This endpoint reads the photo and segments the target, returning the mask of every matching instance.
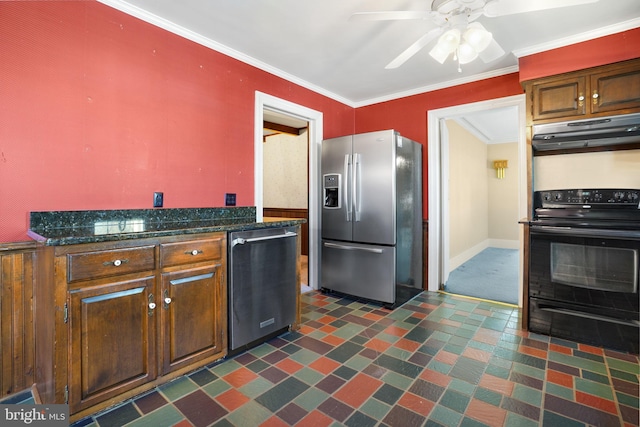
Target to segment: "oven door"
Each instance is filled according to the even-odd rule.
[[[530,242],[529,296],[625,312],[632,318],[637,315],[639,308],[638,290],[640,277],[640,238],[634,238],[634,232],[615,230],[561,227],[541,227],[531,226]]]
[[[528,327],[530,331],[633,353],[638,353],[640,325],[638,285],[640,278],[640,238],[635,231],[543,226],[530,227],[529,290],[529,314]]]

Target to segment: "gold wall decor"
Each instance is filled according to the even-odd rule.
[[[496,177],[499,179],[503,179],[505,176],[505,170],[508,166],[508,160],[496,160],[493,162],[493,166],[496,171]]]

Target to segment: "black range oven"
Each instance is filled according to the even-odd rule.
[[[622,189],[592,189],[588,190],[568,190],[540,191],[534,193],[534,217],[530,224],[529,271],[529,330],[575,341],[638,354],[640,330],[639,300],[640,260],[640,190]]]

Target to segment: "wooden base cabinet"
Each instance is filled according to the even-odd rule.
[[[161,330],[163,354],[162,373],[166,374],[203,358],[221,353],[222,341],[220,326],[223,322],[219,308],[221,295],[222,264],[217,265],[163,274],[162,280],[161,315]]]
[[[27,389],[34,383],[35,370],[34,359],[34,330],[32,306],[36,264],[36,247],[35,242],[18,242],[16,243],[0,243],[0,398],[4,398]]]
[[[155,319],[153,310],[148,308],[148,302],[152,296],[156,280],[152,277],[147,277],[84,288],[70,292],[70,302],[68,310],[68,325],[70,335],[69,355],[71,371],[69,376],[68,397],[71,412],[88,407],[140,385],[145,384],[156,377]]]
[[[41,247],[39,259],[39,282],[36,291],[36,384],[43,403],[68,403],[72,420],[110,405],[226,355],[226,233],[201,234],[90,244]]]

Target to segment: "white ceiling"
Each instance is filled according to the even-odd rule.
[[[419,38],[435,26],[429,20],[419,20],[352,22],[348,18],[356,12],[409,10],[414,11],[430,10],[432,0],[129,0],[98,0],[103,3],[208,47],[351,106],[357,107],[517,71],[519,57],[634,28],[640,27],[640,0],[600,0],[595,3],[495,18],[481,16],[478,20],[490,31],[507,54],[487,65],[479,59],[462,66],[462,73],[457,72],[457,64],[450,59],[441,65],[428,55],[430,44],[397,69],[385,69],[386,65]],[[518,123],[515,109],[499,109],[456,118],[459,122],[486,143],[513,142],[518,138]],[[271,118],[284,125],[287,119]]]
[[[397,69],[384,69],[387,64],[420,37],[434,27],[430,20],[377,21],[361,22],[348,21],[354,12],[393,10],[430,10],[432,0],[113,0],[99,1],[257,67],[355,107],[511,72],[517,71],[517,57],[640,26],[640,0],[600,0],[596,3],[493,18],[482,16],[478,19],[493,35],[506,52],[502,58],[487,64],[478,59],[463,66],[460,74],[452,59],[440,65],[428,55],[430,44]]]
[[[519,138],[518,115],[518,108],[514,106],[512,107],[504,107],[464,114],[464,116],[452,118],[480,140],[488,144],[512,143],[517,142]]]

